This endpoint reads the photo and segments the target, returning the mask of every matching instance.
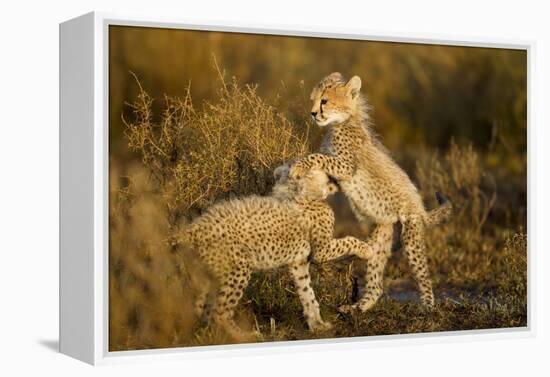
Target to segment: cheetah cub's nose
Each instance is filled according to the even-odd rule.
[[[314,119],[316,116],[317,112],[311,112],[311,115]]]

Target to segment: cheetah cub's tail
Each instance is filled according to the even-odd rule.
[[[440,206],[430,211],[428,211],[425,224],[428,227],[434,226],[446,221],[450,218],[452,214],[453,208],[452,204],[449,199],[439,192],[436,192],[435,195],[439,205]]]

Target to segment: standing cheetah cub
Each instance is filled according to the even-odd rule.
[[[367,102],[360,93],[361,79],[356,75],[346,82],[340,73],[333,73],[322,80],[312,91],[311,96],[313,103],[311,114],[318,126],[328,128],[320,149],[320,153],[311,154],[293,165],[290,174],[292,178],[298,178],[312,168],[319,168],[338,181],[341,189],[348,199],[352,210],[360,222],[370,218],[381,227],[390,227],[397,222],[401,222],[402,228],[401,240],[407,257],[420,290],[422,303],[431,308],[434,304],[434,298],[425,252],[425,227],[437,224],[450,216],[452,209],[451,203],[438,196],[440,207],[430,212],[426,211],[418,191],[405,172],[397,165],[371,131]],[[353,307],[365,311],[372,307],[381,295],[383,274],[390,252],[387,250],[369,261],[367,270],[375,271],[367,278],[365,294]]]
[[[331,325],[322,320],[317,300],[310,284],[309,261],[323,262],[347,255],[355,255],[365,259],[372,258],[378,249],[388,248],[381,240],[390,240],[389,236],[380,232],[367,243],[352,237],[333,239],[334,213],[324,199],[338,189],[321,170],[312,170],[299,179],[288,179],[288,167],[283,166],[275,171],[278,181],[271,196],[263,197],[255,196],[225,201],[213,206],[188,226],[179,239],[190,251],[194,251],[208,271],[215,288],[208,284],[201,284],[196,302],[197,315],[202,315],[208,298],[213,289],[215,298],[212,307],[212,320],[222,326],[232,337],[245,340],[249,336],[241,331],[233,320],[234,310],[243,293],[253,272],[285,266],[289,268],[309,327],[312,331],[329,329]]]

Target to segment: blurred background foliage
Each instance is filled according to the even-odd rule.
[[[476,148],[487,148],[498,139],[507,153],[521,155],[526,149],[527,56],[525,51],[517,50],[312,38],[111,26],[110,39],[110,75],[112,152],[125,154],[124,140],[120,137],[124,128],[119,115],[126,110],[124,102],[138,95],[138,87],[129,74],[130,70],[137,74],[152,98],[161,98],[165,94],[183,97],[189,84],[195,103],[215,98],[218,85],[213,64],[213,56],[230,76],[235,76],[241,84],[257,84],[259,96],[277,102],[280,108],[291,108],[287,116],[300,118],[304,115],[292,113],[304,110],[293,107],[298,98],[309,107],[309,91],[322,76],[339,70],[346,76],[359,75],[363,81],[363,90],[374,109],[373,118],[384,143],[393,151],[425,144],[430,147],[447,148],[452,137],[459,143],[472,142]],[[517,172],[524,168],[522,161],[513,158],[493,161]]]

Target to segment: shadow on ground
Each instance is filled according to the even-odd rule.
[[[54,352],[59,352],[59,340],[55,339],[57,340],[39,340],[38,343],[42,346]]]

